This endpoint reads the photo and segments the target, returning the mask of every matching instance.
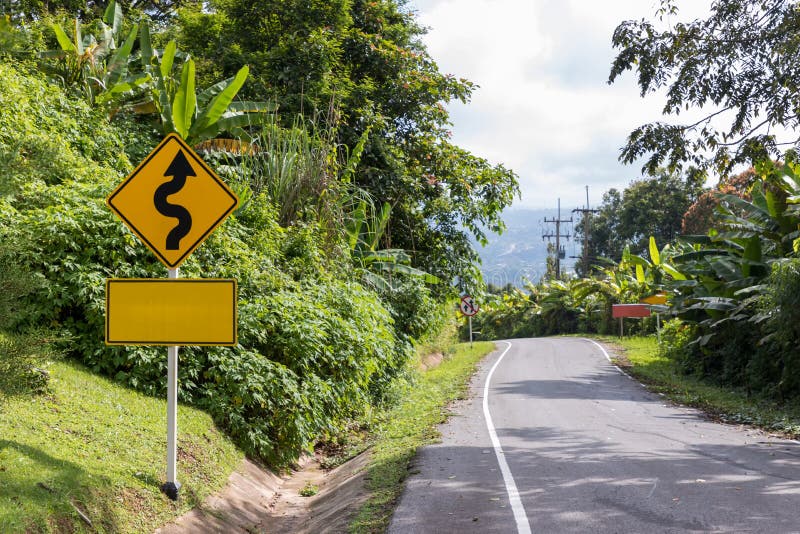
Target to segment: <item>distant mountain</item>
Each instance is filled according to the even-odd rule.
[[[524,278],[537,283],[546,272],[547,240],[542,238],[543,234],[555,234],[555,224],[543,222],[545,218],[552,219],[557,218],[557,210],[531,209],[520,208],[507,210],[502,216],[508,228],[502,235],[489,234],[489,243],[485,248],[476,243],[474,245],[482,260],[482,269],[486,282],[499,286],[509,283],[521,288]],[[569,239],[562,238],[561,243],[565,250],[566,257],[562,261],[562,269],[572,270],[576,259],[569,257],[580,255],[581,251],[580,244],[575,242],[573,238],[574,232],[572,224],[562,223],[561,234],[569,234]],[[570,210],[562,208],[561,219],[568,219],[573,215]],[[579,218],[573,217],[576,222]]]

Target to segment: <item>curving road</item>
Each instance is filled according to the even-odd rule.
[[[733,532],[800,533],[800,444],[755,431],[706,421],[694,410],[672,406],[611,365],[602,347],[591,341],[577,338],[540,338],[497,343],[498,349],[484,361],[472,384],[472,397],[453,408],[456,416],[442,426],[443,442],[420,450],[388,532],[393,533],[565,533],[570,532],[633,533]]]

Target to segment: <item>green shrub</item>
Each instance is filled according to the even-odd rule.
[[[24,334],[8,333],[4,334],[0,333],[0,400],[6,396],[11,396],[41,393],[46,390],[49,379],[48,366],[53,357],[50,342],[44,333],[35,332]]]
[[[790,259],[774,263],[767,284],[767,288],[758,306],[765,320],[763,330],[767,337],[768,346],[774,350],[769,351],[770,357],[753,361],[750,366],[750,370],[754,375],[767,380],[781,397],[800,396],[800,331],[800,259]]]
[[[55,355],[52,346],[53,332],[40,328],[15,329],[15,318],[32,310],[25,297],[43,287],[43,281],[30,271],[20,268],[17,259],[19,251],[11,243],[0,226],[0,397],[43,392],[46,388],[49,376],[47,369],[49,363]]]
[[[424,342],[434,336],[443,328],[448,316],[448,310],[435,301],[427,284],[419,277],[396,274],[391,287],[380,292],[381,299],[390,312],[394,322],[396,332],[410,340]]]
[[[323,261],[316,247],[312,228],[298,229],[294,240],[271,218],[272,210],[255,201],[239,219],[231,220],[216,231],[180,269],[184,277],[233,277],[239,281],[239,349],[181,348],[180,376],[182,401],[202,404],[236,437],[247,451],[272,461],[289,461],[321,434],[337,431],[348,418],[363,412],[372,400],[376,384],[384,384],[399,373],[410,357],[407,351],[395,337],[392,318],[377,296],[353,281],[342,281],[326,275]],[[60,204],[20,210],[14,222],[20,246],[27,246],[24,257],[29,268],[46,276],[47,284],[35,295],[33,312],[18,319],[28,324],[54,323],[73,334],[72,353],[95,370],[155,395],[165,390],[165,350],[151,347],[105,347],[104,342],[104,282],[107,277],[164,277],[166,271],[140,243],[110,213],[97,195],[102,188],[77,182],[43,189],[42,194],[58,197]],[[290,410],[285,403],[302,397]],[[246,377],[245,369],[264,374]],[[228,369],[232,376],[221,376],[220,369]]]
[[[0,195],[16,193],[21,185],[36,182],[47,184],[62,183],[77,176],[89,177],[111,172],[114,176],[128,168],[129,164],[118,135],[104,120],[101,114],[89,108],[86,104],[69,99],[59,88],[47,84],[44,80],[19,73],[9,63],[0,63],[0,109],[4,110],[0,117]],[[101,160],[106,166],[97,164]]]
[[[685,323],[679,319],[675,318],[663,322],[660,335],[661,341],[659,348],[660,354],[670,358],[677,362],[681,368],[686,369],[690,362],[696,349],[692,347],[692,343],[697,339],[697,326]]]

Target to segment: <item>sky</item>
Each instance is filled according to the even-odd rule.
[[[611,188],[623,189],[632,181],[641,177],[641,164],[623,165],[617,159],[629,132],[642,124],[662,119],[660,111],[665,101],[656,94],[641,99],[634,74],[629,72],[611,86],[606,83],[615,52],[610,42],[615,27],[624,20],[652,18],[659,4],[658,0],[409,0],[408,6],[417,12],[417,20],[429,30],[423,41],[442,72],[469,79],[479,86],[469,104],[453,103],[448,107],[453,125],[453,141],[474,154],[513,169],[519,176],[522,197],[513,206],[531,208],[555,208],[560,197],[562,210],[585,206],[587,185],[592,208],[601,202],[603,192]],[[682,1],[680,19],[703,17],[710,2]]]

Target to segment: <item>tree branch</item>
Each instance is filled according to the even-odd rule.
[[[738,140],[733,142],[727,143],[718,143],[717,146],[735,146],[740,144],[745,141],[748,137],[761,127],[770,122],[770,119],[766,119],[760,123],[745,134]]]

